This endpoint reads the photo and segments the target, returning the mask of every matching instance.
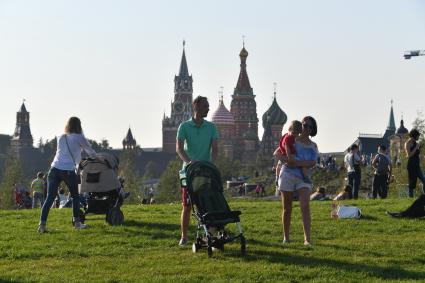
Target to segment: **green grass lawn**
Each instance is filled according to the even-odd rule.
[[[70,225],[71,209],[51,209],[48,223],[49,233],[40,235],[36,231],[40,210],[0,211],[0,281],[35,282],[222,282],[280,282],[284,281],[343,282],[398,281],[425,281],[425,220],[392,219],[385,215],[385,210],[398,210],[406,207],[413,201],[409,199],[389,199],[384,200],[345,201],[360,207],[365,217],[359,220],[335,220],[330,218],[330,201],[312,203],[312,248],[304,248],[299,207],[295,201],[290,245],[282,246],[282,227],[280,221],[281,207],[279,201],[241,200],[229,202],[233,210],[242,210],[241,221],[247,240],[247,256],[240,256],[238,243],[226,244],[224,252],[214,252],[213,257],[208,259],[206,249],[196,254],[192,253],[190,245],[184,248],[178,247],[180,204],[172,204],[145,206],[124,206],[125,225],[118,227],[107,226],[102,215],[89,216],[86,222],[90,226],[88,230],[75,231]],[[192,218],[190,235],[194,236],[194,222]],[[234,224],[226,226],[234,230]]]

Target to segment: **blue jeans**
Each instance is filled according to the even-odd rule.
[[[38,207],[38,202],[40,202],[40,206],[42,206],[44,201],[43,194],[40,192],[34,192],[33,194],[32,207],[33,209]]]
[[[63,181],[67,186],[73,200],[73,206],[72,204],[74,221],[79,221],[79,210],[80,206],[79,204],[78,183],[77,183],[75,171],[62,170],[52,167],[48,173],[47,182],[47,196],[42,208],[42,211],[40,220],[40,224],[46,224],[47,218],[51,207],[56,197],[60,183]]]
[[[378,195],[383,199],[387,197],[388,189],[388,174],[384,174],[378,175],[380,174],[375,174],[373,180],[372,191],[372,195],[374,199],[377,198]]]
[[[352,198],[357,199],[360,186],[361,176],[359,173],[355,172],[349,172],[348,175],[348,184],[351,186],[352,190],[353,191],[349,192],[349,198],[352,199]]]

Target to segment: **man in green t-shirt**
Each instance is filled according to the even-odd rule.
[[[184,163],[183,167],[195,161],[207,161],[214,162],[217,156],[217,144],[218,134],[215,125],[211,122],[204,120],[209,111],[209,104],[206,97],[198,96],[192,103],[194,114],[192,118],[180,124],[177,134],[176,141],[176,151],[177,153]],[[181,230],[181,238],[179,242],[180,247],[188,243],[188,239],[187,235],[191,210],[191,204],[188,198],[186,187],[181,189],[182,197]]]
[[[45,186],[45,182],[43,178],[44,178],[44,173],[42,172],[38,172],[37,174],[37,178],[32,181],[31,185],[32,195],[33,195],[32,208],[34,208],[38,207],[38,202],[40,202],[40,206],[42,206],[44,201],[44,197],[43,194]]]

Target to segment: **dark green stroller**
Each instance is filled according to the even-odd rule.
[[[181,174],[180,178],[182,187],[187,187],[188,195],[192,204],[193,210],[193,214],[198,222],[196,236],[196,240],[192,246],[192,251],[196,252],[202,248],[207,248],[208,256],[212,256],[213,248],[224,250],[224,245],[229,242],[239,239],[241,254],[245,256],[246,248],[245,238],[239,220],[240,211],[231,211],[223,194],[223,188],[219,170],[212,163],[203,161],[197,161],[186,167],[185,174]],[[229,232],[225,230],[225,225],[229,223],[235,223],[239,233],[233,237]]]

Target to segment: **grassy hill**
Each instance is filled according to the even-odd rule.
[[[239,253],[239,245],[234,243],[226,245],[224,252],[214,252],[213,257],[208,258],[205,250],[193,255],[190,246],[178,248],[180,204],[171,204],[144,206],[131,205],[122,207],[126,218],[125,225],[118,227],[108,226],[101,215],[89,216],[86,223],[90,225],[88,230],[74,231],[70,225],[71,209],[52,210],[48,222],[49,234],[38,234],[36,230],[40,210],[0,211],[0,282],[208,282],[285,282],[289,281],[338,282],[425,281],[425,263],[424,220],[391,219],[384,214],[385,210],[396,210],[404,208],[411,203],[411,199],[388,199],[382,200],[345,201],[360,207],[365,215],[361,220],[335,220],[330,218],[330,202],[312,202],[312,248],[302,246],[302,233],[299,206],[295,203],[291,235],[292,242],[286,246],[281,245],[282,236],[280,220],[281,206],[279,201],[241,200],[230,202],[231,207],[242,211],[241,219],[247,240],[247,256],[241,257]],[[194,235],[194,222],[192,218],[190,235]]]

